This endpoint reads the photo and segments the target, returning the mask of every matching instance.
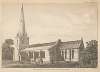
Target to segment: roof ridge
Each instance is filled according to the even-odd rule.
[[[32,44],[28,47],[33,47],[44,46],[45,46],[51,45],[57,42],[50,42],[48,43],[42,43]]]
[[[61,43],[72,42],[77,42],[82,40],[73,40],[75,41],[69,41],[63,42]]]
[[[54,42],[45,43],[41,43],[33,44],[29,45],[29,48],[33,47],[44,46],[48,46],[53,45],[58,41],[54,41]],[[74,44],[78,43],[79,44],[81,40],[74,40],[76,41],[72,41],[60,42],[61,44],[65,43],[70,44]]]

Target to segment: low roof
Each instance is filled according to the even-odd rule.
[[[38,51],[43,50],[47,50],[51,48],[51,46],[40,46],[38,47],[26,48],[23,50],[21,51]]]
[[[82,40],[74,40],[76,41],[72,41],[62,42],[60,40],[59,44],[59,47],[62,48],[79,48],[81,43],[82,43]],[[51,42],[49,43],[36,44],[33,44],[29,46],[29,48],[36,47],[37,48],[38,47],[51,46],[55,45],[57,42]]]
[[[82,42],[82,40],[78,40],[74,41],[62,42],[61,43],[59,47],[60,48],[64,49],[73,48],[80,48],[80,46]]]
[[[38,47],[47,46],[51,46],[55,44],[57,42],[49,42],[51,43],[47,43],[37,44],[33,44],[29,46],[29,48],[34,47]]]
[[[82,42],[82,40],[75,40],[77,41],[73,41],[61,42],[62,41],[54,42],[47,43],[37,44],[33,44],[28,47],[30,48],[26,48],[22,51],[26,51],[37,50],[46,50],[52,48],[52,46],[54,46],[58,44],[59,42],[59,48],[63,49],[74,48],[80,48],[80,46]]]

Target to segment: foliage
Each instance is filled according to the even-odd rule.
[[[84,67],[97,67],[98,54],[97,50],[98,52],[97,48],[98,46],[98,42],[96,40],[92,40],[88,42],[86,42],[87,44],[86,49],[85,47],[84,51],[81,52],[81,66]]]
[[[4,43],[2,45],[2,59],[5,60],[12,60],[13,58],[13,54],[14,48],[12,46],[14,43],[12,39],[6,39]]]

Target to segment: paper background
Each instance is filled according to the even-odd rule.
[[[100,7],[99,2],[95,0],[22,0],[24,1],[20,0],[2,0],[0,3],[0,26],[2,23],[2,4],[7,4],[5,3],[10,4],[14,4],[23,2],[26,3],[81,3],[79,4],[83,3],[82,4],[84,3],[85,4],[89,2],[96,2],[98,5],[98,41],[99,39],[99,18],[100,14],[99,16]],[[40,68],[0,68],[0,72],[22,72],[20,71],[25,72],[29,72],[27,71],[32,72],[34,72],[32,71],[37,72],[41,72],[39,71],[43,72],[47,72],[45,71],[52,72],[50,71],[57,72],[55,71],[60,72],[67,72],[65,71],[70,72],[99,72],[99,65],[98,68],[52,68],[54,69],[50,68],[45,68],[47,69],[43,68],[38,69]],[[0,28],[0,36],[1,34],[0,38],[1,40],[2,36],[2,31]],[[98,60],[98,66],[100,61],[100,60]],[[0,50],[0,56],[1,54],[1,48]],[[99,47],[98,46],[98,51],[99,51]],[[99,56],[99,52],[98,53],[98,58]],[[0,62],[1,64],[1,60],[0,58]],[[0,45],[1,47],[1,43]]]

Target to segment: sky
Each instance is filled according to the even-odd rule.
[[[24,4],[24,13],[26,29],[27,32],[30,40],[30,44],[39,43],[52,42],[58,40],[56,39],[61,39],[63,41],[80,40],[82,36],[85,43],[86,42],[90,40],[97,40],[97,13],[96,6],[92,5],[80,4],[34,4],[30,3],[32,4]],[[12,38],[13,39],[15,38],[17,33],[18,33],[21,26],[20,25],[20,14],[21,4],[3,4],[2,7],[2,24],[0,24],[0,28],[2,32],[1,31],[2,36],[1,39],[4,40],[8,38]]]

